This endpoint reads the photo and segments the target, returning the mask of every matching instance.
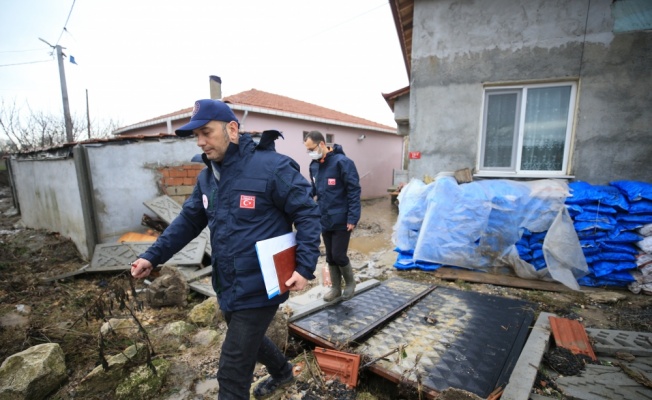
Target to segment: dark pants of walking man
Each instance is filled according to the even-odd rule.
[[[349,264],[349,259],[347,255],[351,231],[341,230],[335,231],[323,231],[322,234],[326,251],[326,260],[328,264],[334,264],[338,266],[345,266]]]
[[[266,329],[270,324],[276,313],[278,305],[268,307],[249,309],[224,313],[228,328],[222,347],[217,378],[221,388],[218,400],[224,400],[249,399],[249,395],[241,397],[240,393],[248,393],[251,383],[250,379],[252,375],[257,361],[266,366],[270,375],[275,379],[282,379],[288,377],[293,372],[286,358],[271,340],[265,336]],[[222,389],[235,387],[239,388],[237,393],[227,393]],[[255,348],[252,343],[262,343],[260,348]]]

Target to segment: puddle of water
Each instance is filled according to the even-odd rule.
[[[208,380],[199,381],[195,386],[195,392],[196,394],[200,394],[202,395],[214,390],[217,391],[218,387],[218,383],[216,378],[206,379]]]
[[[378,252],[392,247],[390,238],[383,234],[383,235],[374,236],[352,237],[349,244],[349,249],[357,251],[363,254],[369,254]]]

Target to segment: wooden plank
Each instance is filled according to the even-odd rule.
[[[446,280],[463,280],[468,282],[492,284],[501,286],[505,286],[528,289],[541,290],[557,292],[575,292],[561,283],[538,280],[533,280],[525,279],[514,276],[481,272],[446,267],[442,267],[432,272],[437,277]],[[592,289],[584,289],[583,287],[582,292],[595,291]]]

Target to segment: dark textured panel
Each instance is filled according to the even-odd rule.
[[[376,362],[375,366],[386,370],[389,374],[413,381],[420,381],[427,388],[438,391],[451,387],[467,390],[485,398],[499,385],[506,383],[526,339],[528,328],[533,319],[533,304],[526,302],[473,292],[468,292],[445,288],[437,288],[363,343],[356,351],[372,360],[404,345],[404,357],[400,357],[401,351]]]
[[[421,283],[398,279],[391,279],[376,287],[355,296],[348,301],[340,302],[309,315],[294,322],[293,325],[312,333],[328,342],[339,345],[350,342],[354,342],[397,312],[408,306],[434,287]]]

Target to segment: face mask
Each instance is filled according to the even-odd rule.
[[[309,157],[314,160],[318,160],[322,158],[322,156],[320,152],[318,151],[308,152]]]

